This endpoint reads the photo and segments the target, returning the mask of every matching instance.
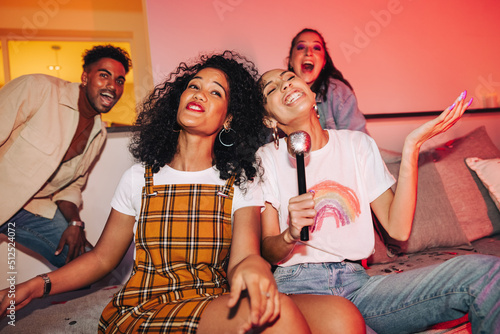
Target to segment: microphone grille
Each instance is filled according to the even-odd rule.
[[[295,131],[288,136],[288,152],[293,155],[302,154],[308,153],[311,148],[311,141],[310,137],[308,133],[304,131]]]

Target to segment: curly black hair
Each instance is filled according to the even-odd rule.
[[[205,68],[214,68],[223,71],[227,77],[229,88],[229,100],[227,114],[232,116],[230,138],[224,133],[224,142],[234,141],[233,145],[229,147],[222,145],[217,138],[214,145],[214,164],[218,170],[221,179],[226,180],[234,173],[236,177],[235,184],[240,185],[256,176],[261,174],[260,166],[255,157],[256,150],[266,141],[266,133],[263,123],[263,108],[260,102],[261,94],[256,82],[258,76],[258,72],[253,62],[233,51],[225,51],[221,54],[203,55],[193,66],[182,62],[175,71],[171,73],[163,83],[156,86],[153,91],[146,99],[140,108],[140,112],[135,124],[136,130],[132,136],[129,148],[136,161],[150,165],[154,173],[158,172],[160,168],[172,161],[174,156],[177,151],[178,133],[177,113],[181,95],[187,87],[190,80],[201,70]]]
[[[326,96],[328,88],[330,82],[330,78],[336,79],[341,81],[345,84],[352,90],[354,89],[349,82],[344,77],[342,73],[336,68],[330,55],[327,48],[326,43],[323,36],[316,30],[309,28],[305,28],[298,32],[292,40],[291,45],[289,50],[288,63],[288,70],[293,71],[291,64],[291,59],[293,50],[295,46],[300,35],[304,33],[309,32],[314,33],[318,35],[321,41],[323,48],[325,52],[325,65],[322,69],[318,77],[315,81],[311,87],[312,91],[317,94],[318,98],[322,99],[324,101],[326,100],[327,96]]]
[[[103,58],[110,58],[115,60],[121,63],[124,67],[126,73],[128,73],[130,68],[132,67],[132,63],[129,55],[127,51],[121,48],[117,47],[108,44],[106,45],[99,45],[95,46],[91,49],[85,50],[82,56],[83,58],[83,69],[87,71],[88,66],[98,61]]]

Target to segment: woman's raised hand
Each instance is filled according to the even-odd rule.
[[[472,98],[467,102],[465,101],[467,93],[464,90],[451,106],[447,108],[437,117],[423,124],[408,135],[407,140],[414,144],[419,148],[424,142],[433,137],[448,130],[452,126],[459,120],[465,111],[470,105],[472,102]]]

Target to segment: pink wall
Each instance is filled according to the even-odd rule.
[[[258,0],[194,0],[180,1],[146,0],[153,69],[156,84],[182,61],[191,59],[201,53],[233,49],[243,53],[255,62],[261,71],[284,66],[290,42],[295,33],[305,27],[317,28],[324,35],[336,65],[353,85],[362,111],[366,113],[400,112],[445,109],[463,89],[476,98],[472,108],[495,106],[491,101],[487,106],[483,100],[488,97],[490,101],[500,95],[500,42],[498,36],[500,32],[500,2],[496,0],[369,0],[344,1],[338,0],[294,0],[280,1]]]

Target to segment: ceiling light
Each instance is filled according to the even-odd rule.
[[[55,65],[49,65],[48,68],[51,71],[59,71],[61,68],[58,61],[58,51],[62,48],[58,45],[53,45],[50,47],[54,50],[55,54]],[[59,75],[58,76],[59,78]]]

